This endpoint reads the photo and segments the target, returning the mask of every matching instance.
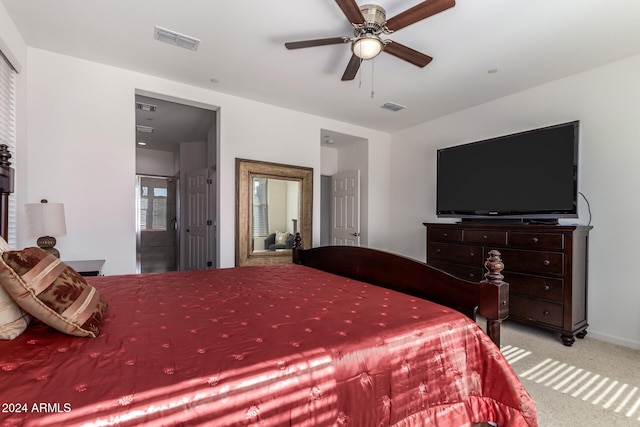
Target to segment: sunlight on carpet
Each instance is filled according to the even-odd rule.
[[[593,404],[635,420],[640,421],[640,398],[639,387],[625,383],[622,379],[614,379],[555,360],[547,358],[533,366],[521,369],[518,364],[532,354],[532,351],[509,345],[503,345],[500,350],[521,379],[531,381],[550,388],[556,391]]]

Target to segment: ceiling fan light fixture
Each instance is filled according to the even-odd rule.
[[[357,38],[353,43],[352,48],[353,53],[358,57],[364,60],[372,59],[378,55],[382,50],[385,44],[381,40],[378,36],[371,34],[366,34]]]

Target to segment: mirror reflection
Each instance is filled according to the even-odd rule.
[[[301,235],[301,247],[311,248],[312,237],[313,168],[236,158],[236,266],[253,265],[261,265],[292,262],[292,250],[297,232]]]
[[[285,251],[293,248],[295,234],[298,230],[297,224],[300,213],[300,185],[299,181],[259,177],[252,177],[252,244],[253,252],[278,251]]]

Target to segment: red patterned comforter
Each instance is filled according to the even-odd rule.
[[[95,339],[66,336],[36,322],[16,340],[0,342],[0,426],[140,426],[199,425],[222,426],[462,426],[474,421],[494,421],[503,426],[536,426],[536,411],[531,399],[495,345],[474,323],[454,310],[388,290],[292,264],[217,270],[91,278],[89,282],[102,291],[109,303],[101,334]]]

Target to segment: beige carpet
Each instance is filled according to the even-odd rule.
[[[570,347],[564,346],[559,339],[559,335],[508,321],[503,323],[501,347],[503,353],[536,403],[540,427],[613,426],[631,426],[640,427],[640,351],[607,343],[590,337],[579,339]]]

